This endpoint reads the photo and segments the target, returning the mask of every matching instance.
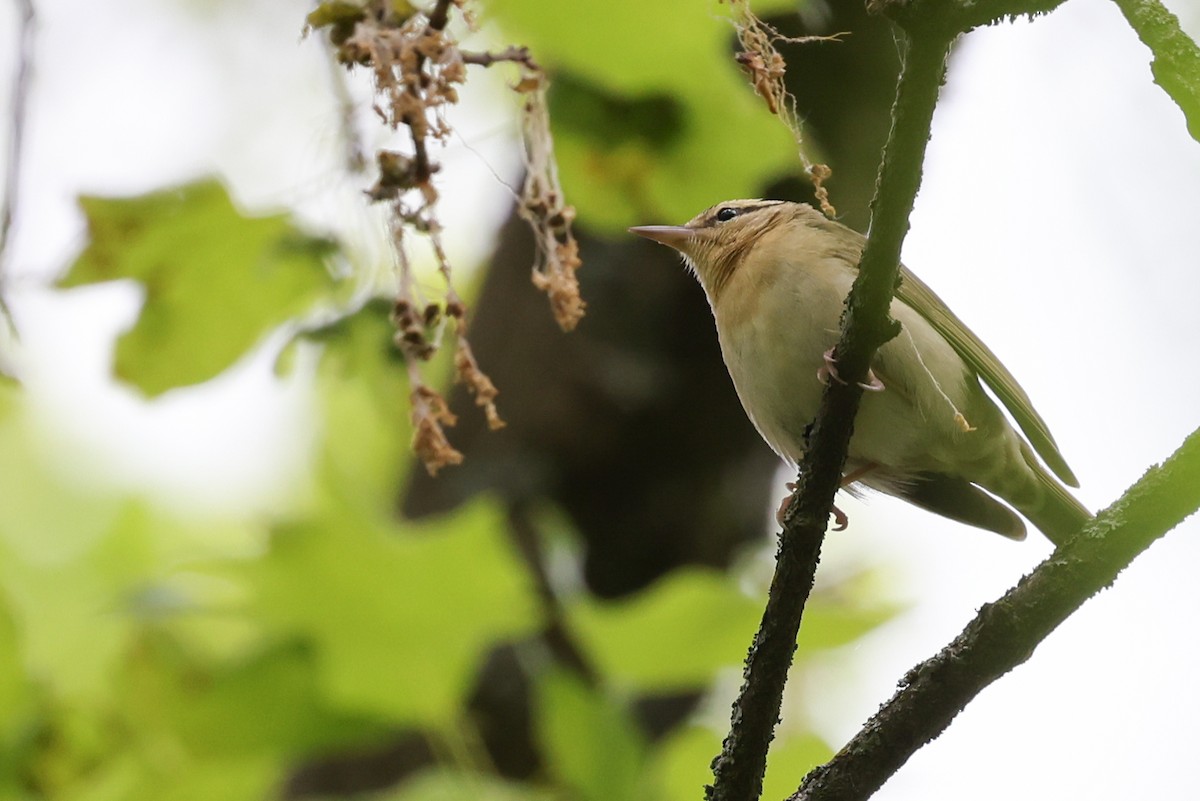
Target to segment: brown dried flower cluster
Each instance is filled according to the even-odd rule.
[[[414,430],[412,446],[414,451],[423,462],[431,475],[435,475],[442,467],[460,464],[463,459],[462,454],[450,444],[445,434],[444,426],[453,426],[458,420],[449,410],[445,400],[437,391],[417,381],[413,385],[411,399]]]
[[[575,211],[573,207],[564,204],[563,191],[559,182],[549,126],[545,80],[539,75],[530,73],[517,88],[525,93],[522,125],[524,143],[525,180],[519,212],[532,228],[537,242],[539,257],[532,274],[533,285],[548,294],[556,321],[564,331],[573,330],[584,314],[585,304],[580,295],[576,271],[581,263],[578,253],[578,245],[571,232]]]
[[[830,201],[828,189],[823,183],[833,175],[831,168],[823,164],[812,163],[808,158],[803,145],[802,130],[794,96],[787,90],[785,82],[786,63],[776,48],[778,42],[797,44],[825,41],[839,41],[842,34],[829,36],[786,37],[756,16],[749,6],[749,0],[729,0],[735,15],[734,25],[742,50],[735,55],[735,60],[748,74],[757,94],[762,97],[771,113],[779,116],[792,133],[797,145],[800,158],[814,186],[816,198],[824,214],[833,219],[837,211]]]
[[[374,108],[382,122],[393,129],[408,129],[411,152],[384,150],[377,152],[378,178],[366,194],[373,201],[389,204],[399,283],[393,307],[396,345],[405,356],[412,390],[413,449],[431,474],[462,461],[462,454],[451,445],[444,430],[457,422],[442,396],[424,383],[419,365],[437,353],[449,322],[454,340],[455,378],[466,385],[485,415],[490,429],[504,426],[496,406],[497,388],[481,369],[467,339],[466,307],[453,286],[452,269],[441,241],[442,228],[437,213],[439,194],[432,180],[439,168],[430,155],[431,147],[452,133],[444,115],[446,107],[459,101],[457,86],[467,80],[467,65],[490,66],[501,61],[516,64],[522,72],[514,89],[523,96],[522,112],[527,174],[519,210],[534,230],[540,253],[534,268],[533,284],[548,293],[555,318],[564,330],[572,329],[584,313],[575,273],[580,264],[577,245],[571,233],[572,208],[564,204],[553,155],[545,99],[546,79],[526,48],[510,47],[495,53],[464,51],[446,30],[451,10],[458,10],[472,26],[465,0],[437,0],[429,12],[392,0],[326,0],[307,17],[311,29],[327,29],[340,63],[371,68],[378,100]],[[440,302],[419,299],[408,251],[410,233],[429,242],[446,287]]]

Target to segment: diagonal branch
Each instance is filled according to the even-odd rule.
[[[939,653],[907,673],[898,692],[829,763],[812,771],[789,801],[851,801],[868,798],[922,746],[938,736],[954,718],[983,688],[1029,658],[1040,642],[1096,592],[1110,585],[1122,569],[1157,539],[1200,507],[1200,433],[1197,429],[1162,466],[1152,468],[1129,491],[995,603],[984,606],[962,633]]]
[[[1182,30],[1176,17],[1157,0],[1115,0],[1125,18],[1154,56],[1151,67],[1155,80],[1184,112],[1189,132],[1194,139],[1200,140],[1200,47]]]
[[[708,801],[753,801],[760,796],[767,752],[773,734],[803,612],[813,581],[827,522],[838,489],[862,391],[857,384],[865,379],[874,351],[897,333],[898,325],[887,315],[898,277],[900,251],[921,176],[924,153],[950,44],[959,33],[1004,17],[1049,12],[1063,0],[868,0],[868,9],[890,15],[908,35],[908,45],[872,207],[872,225],[855,284],[847,300],[841,339],[836,349],[839,370],[848,384],[832,383],[825,392],[807,444],[796,494],[786,514],[766,609],[746,660],[743,685],[733,707],[730,732],[713,764],[714,784],[705,790]],[[795,798],[866,798],[922,744],[938,734],[978,689],[964,683],[960,692],[947,692],[930,716],[900,748],[887,753],[871,739],[874,750],[856,751],[813,773]],[[1019,641],[1036,644],[1075,607],[1056,601],[1040,601],[1056,611],[1023,631]],[[937,657],[909,676],[910,685],[937,696],[944,686]],[[998,605],[984,628],[996,637],[1015,637],[1013,630],[1027,626]],[[1082,559],[1064,573],[1067,587],[1089,569]],[[1131,552],[1124,561],[1108,562],[1108,582],[1138,551]],[[959,641],[941,657],[952,668],[957,665]],[[1009,664],[981,683],[980,688],[1027,656],[1030,646]],[[879,721],[872,721],[861,737],[870,740]],[[1052,565],[1067,559],[1057,554]],[[1131,3],[1155,0],[1116,0]],[[1088,530],[1100,532],[1100,523]]]
[[[733,706],[731,729],[714,764],[714,784],[705,790],[709,801],[753,801],[760,795],[767,751],[780,711],[783,690],[795,648],[801,617],[812,585],[825,529],[840,481],[862,389],[856,383],[865,380],[870,361],[877,348],[898,332],[888,313],[898,274],[900,250],[919,183],[926,143],[953,33],[938,29],[911,36],[893,107],[893,122],[880,171],[872,214],[872,226],[857,278],[848,299],[841,340],[836,348],[839,370],[848,383],[831,382],[825,391],[800,470],[799,488],[786,514],[766,609],[746,661],[743,686]]]
[[[5,297],[3,283],[7,273],[11,230],[18,203],[20,184],[20,168],[22,159],[30,74],[33,62],[34,32],[36,18],[33,0],[18,0],[19,25],[17,33],[18,43],[14,50],[16,61],[14,68],[7,156],[3,182],[3,200],[0,206],[0,315],[13,334],[17,332]]]

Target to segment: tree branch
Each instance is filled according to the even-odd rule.
[[[713,764],[714,784],[705,790],[708,801],[753,801],[760,795],[768,747],[773,734],[805,604],[810,593],[827,522],[840,482],[864,381],[874,352],[899,331],[887,313],[898,281],[899,256],[921,175],[925,148],[951,42],[963,31],[1010,16],[1045,13],[1061,5],[1061,0],[868,0],[868,9],[891,16],[908,34],[908,47],[893,109],[893,121],[873,199],[871,230],[844,313],[842,336],[836,348],[839,372],[848,383],[830,383],[808,439],[795,496],[785,516],[767,606],[745,664],[743,685],[733,707],[730,732]],[[937,706],[924,694],[916,703],[921,722],[899,715],[897,724],[876,719],[829,765],[810,774],[794,799],[866,798],[921,745],[936,736],[979,689],[1028,656],[1031,648],[1096,589],[1089,589],[1074,603],[1081,581],[1109,582],[1140,549],[1106,562],[1098,574],[1090,556],[1074,556],[1074,542],[1046,564],[1064,566],[1033,575],[1012,592],[1049,592],[1045,598],[1029,602],[1044,614],[1030,622],[1023,617],[1029,610],[1000,603],[980,614],[986,635],[976,647],[981,654],[1005,654],[976,686],[961,676],[960,649],[975,636],[972,628],[940,655],[908,675],[908,685],[938,698]],[[1025,651],[1005,651],[987,638],[1025,644]],[[1132,6],[1156,4],[1156,0],[1116,0]],[[1186,48],[1174,41],[1177,64]],[[1155,35],[1172,36],[1160,22]],[[1087,530],[1100,533],[1104,525],[1098,522]],[[901,728],[904,735],[892,733],[889,725]],[[960,683],[948,691],[952,678]]]
[[[1031,17],[1051,12],[1066,0],[867,0],[868,12],[886,14],[904,28],[936,26],[946,31],[952,31],[957,34],[966,33],[973,28],[1023,16]]]
[[[520,64],[533,71],[541,71],[528,48],[523,46],[510,46],[503,50],[496,52],[484,52],[460,51],[464,63],[488,67],[500,62],[510,62]]]
[[[1139,39],[1154,53],[1151,68],[1154,79],[1184,112],[1189,132],[1194,139],[1200,141],[1200,48],[1180,27],[1178,19],[1157,0],[1115,0],[1129,24],[1137,32]]]
[[[872,228],[848,302],[841,339],[836,349],[840,372],[848,383],[831,382],[824,394],[801,467],[797,491],[785,517],[767,605],[745,665],[743,686],[733,706],[731,729],[713,766],[715,780],[705,791],[709,801],[752,801],[760,796],[767,751],[774,730],[804,608],[811,588],[827,523],[838,488],[862,391],[856,382],[865,380],[868,366],[877,348],[898,332],[888,313],[898,274],[900,250],[921,176],[921,167],[939,89],[945,73],[945,59],[954,34],[940,29],[917,30],[910,39],[893,109],[893,122],[880,171],[872,213]]]
[[[902,680],[900,690],[829,763],[812,771],[789,801],[850,801],[868,798],[922,746],[943,732],[957,713],[986,686],[1030,657],[1038,644],[1094,594],[1111,584],[1122,569],[1156,540],[1200,507],[1200,429],[1196,430],[1162,466],[1151,468],[1129,491],[995,603],[985,605],[961,634],[938,654],[911,670]]]
[[[10,234],[17,207],[20,185],[20,167],[23,154],[23,144],[31,66],[33,61],[35,12],[32,0],[18,0],[19,25],[17,33],[18,43],[14,50],[16,61],[14,68],[7,158],[4,175],[4,196],[0,212],[0,314],[11,332],[15,335],[16,329],[5,295],[3,283],[7,273]]]

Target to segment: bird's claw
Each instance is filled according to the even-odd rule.
[[[833,505],[831,513],[834,519],[834,525],[831,531],[842,531],[846,529],[848,525],[848,518],[846,514],[835,505]],[[779,525],[782,526],[784,522],[784,515],[789,508],[793,500],[794,496],[789,494],[782,501],[776,513],[776,518]],[[789,482],[785,485],[789,492],[794,492],[796,487],[795,482]]]
[[[817,377],[820,382],[827,385],[831,378],[844,386],[847,382],[840,378],[836,366],[836,360],[833,347],[823,353],[824,364],[817,372]],[[882,381],[868,368],[867,378],[866,382],[858,382],[858,386],[865,391],[878,392],[882,391],[886,388]]]
[[[817,377],[820,382],[827,385],[831,379],[843,384],[847,383],[842,380],[838,374],[834,352],[835,348],[831,348],[823,353],[824,365],[817,372]]]
[[[834,518],[834,525],[832,529],[834,531],[844,531],[848,526],[848,516],[835,505],[832,508],[831,513]]]
[[[859,382],[857,385],[865,391],[876,392],[881,392],[886,388],[882,381],[876,376],[869,367],[866,382]]]

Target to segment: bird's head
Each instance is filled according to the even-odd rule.
[[[683,225],[669,226],[658,225],[632,227],[628,231],[669,246],[680,252],[710,297],[715,300],[733,275],[744,263],[754,249],[788,227],[799,216],[820,215],[808,206],[785,201],[752,199],[727,201],[713,206]]]

